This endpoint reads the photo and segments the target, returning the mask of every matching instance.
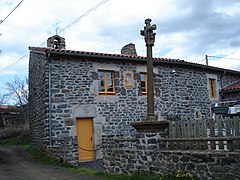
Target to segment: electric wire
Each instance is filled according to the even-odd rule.
[[[0,24],[1,24],[14,12],[19,6],[23,1],[23,0],[22,1],[18,3],[12,11],[2,20],[0,20]]]
[[[0,71],[0,73],[1,73],[7,70],[11,67],[17,64],[21,61],[27,57],[27,55],[25,55],[23,56],[16,61],[15,61],[11,64]]]
[[[207,57],[210,57],[222,59],[227,59],[236,60],[240,60],[240,59],[236,58],[230,58],[217,56],[211,56],[207,55]]]
[[[59,33],[63,33],[64,32],[78,22],[84,17],[88,16],[92,11],[94,11],[104,4],[110,0],[104,0],[102,1],[87,11],[71,23],[69,24],[65,27],[59,31]],[[15,65],[27,57],[27,55],[25,55],[23,56],[17,60],[13,62],[13,63],[1,70],[0,69],[0,73],[1,73],[7,70],[11,67]],[[18,7],[23,0],[15,7],[15,8],[4,20]],[[41,42],[41,45],[39,45],[40,47],[47,42],[45,40],[42,44]],[[1,22],[3,22],[2,20]]]
[[[71,23],[59,31],[58,33],[62,33],[64,32],[78,22],[84,17],[88,16],[92,11],[94,11],[104,4],[110,0],[104,0],[102,1],[95,6],[90,9],[83,14]]]

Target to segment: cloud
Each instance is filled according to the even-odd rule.
[[[146,56],[146,49],[144,39],[139,32],[144,28],[144,21],[147,17],[152,19],[152,23],[157,25],[155,46],[153,52],[155,57],[164,57],[182,59],[187,61],[205,64],[205,55],[220,55],[226,57],[238,58],[240,54],[240,28],[238,24],[240,21],[240,2],[237,0],[196,0],[192,1],[186,0],[153,0],[149,1],[125,0],[120,1],[114,0],[110,0],[100,7],[81,18],[84,13],[98,4],[101,0],[71,0],[71,3],[65,0],[60,0],[52,2],[48,0],[24,0],[22,4],[11,14],[5,22],[0,25],[0,49],[4,51],[0,56],[0,71],[23,56],[29,54],[28,46],[38,46],[47,40],[47,38],[55,34],[57,29],[61,36],[65,37],[67,49],[101,52],[112,53],[120,53],[121,48],[130,42],[135,44],[138,55]],[[28,59],[21,61],[5,71],[0,73],[0,78],[9,74],[27,74]],[[214,60],[210,59],[209,64],[213,66],[240,70],[239,61],[227,59],[218,59]],[[15,0],[0,0],[0,19],[3,19],[17,4]],[[59,31],[78,19],[79,20],[63,32]]]

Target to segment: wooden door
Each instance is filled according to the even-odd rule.
[[[78,153],[79,161],[95,160],[94,159],[94,153],[93,136],[93,119],[89,118],[85,118],[83,119],[77,119],[76,122],[76,128],[78,140]]]

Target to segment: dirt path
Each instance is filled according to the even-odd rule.
[[[99,178],[90,176],[75,174],[62,169],[63,168],[59,167],[53,165],[49,165],[43,164],[36,162],[22,149],[17,148],[13,147],[1,147],[0,145],[0,180],[96,180],[101,178]]]

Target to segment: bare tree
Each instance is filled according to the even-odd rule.
[[[28,102],[28,78],[25,77],[24,81],[17,76],[15,76],[14,79],[8,82],[6,82],[6,89],[8,93],[9,98],[10,98],[15,102],[13,103],[19,106],[22,106],[27,104]]]
[[[28,123],[28,79],[26,76],[23,80],[17,76],[15,76],[11,81],[7,82],[6,83],[6,88],[9,99],[12,99],[15,105],[20,106],[24,117],[25,124],[27,125]]]
[[[8,101],[8,96],[5,92],[5,94],[0,93],[0,106],[6,105]]]

